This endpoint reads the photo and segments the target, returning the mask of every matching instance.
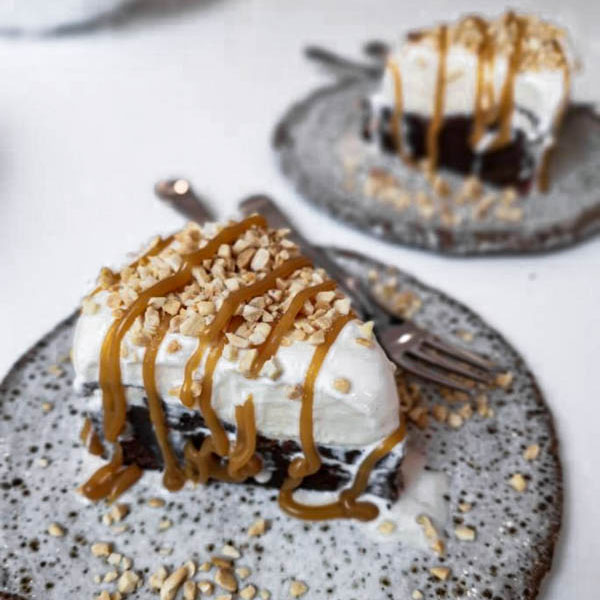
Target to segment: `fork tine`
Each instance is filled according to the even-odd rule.
[[[435,355],[428,353],[420,346],[410,348],[409,353],[423,361],[438,367],[463,376],[472,380],[487,384],[491,383],[492,379],[488,374],[475,371],[475,370],[459,363],[453,360],[450,360],[439,354]]]
[[[456,360],[460,360],[486,371],[491,371],[495,369],[495,365],[490,361],[476,354],[458,347],[449,345],[431,336],[427,336],[424,341],[428,345],[448,355]]]
[[[411,359],[408,355],[404,355],[398,362],[406,371],[412,374],[450,388],[469,393],[472,391],[469,387],[449,377],[444,376],[439,372],[426,366],[418,361]]]

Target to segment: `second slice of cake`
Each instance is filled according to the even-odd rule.
[[[379,89],[366,103],[364,135],[376,141],[383,150],[399,154],[404,160],[415,161],[425,160],[429,172],[443,166],[461,173],[473,173],[485,181],[525,189],[536,179],[542,188],[546,185],[548,152],[552,147],[569,98],[571,65],[565,31],[538,18],[509,12],[494,21],[471,15],[455,23],[411,32],[400,46],[389,54],[386,70]]]

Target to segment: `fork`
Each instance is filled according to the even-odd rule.
[[[257,212],[266,217],[272,227],[290,229],[289,238],[299,246],[303,254],[325,270],[343,292],[351,299],[354,310],[363,321],[371,320],[378,339],[390,359],[406,371],[420,378],[451,388],[468,392],[478,383],[489,385],[494,381],[495,366],[488,360],[474,353],[443,341],[409,320],[392,313],[382,305],[376,296],[371,293],[360,279],[352,275],[330,257],[325,250],[309,243],[272,199],[264,195],[254,195],[240,202],[241,211],[245,216]]]
[[[352,301],[353,309],[363,321],[371,320],[378,339],[390,359],[404,370],[422,379],[468,393],[478,383],[491,384],[494,379],[495,366],[483,357],[445,342],[408,320],[391,313],[368,290],[361,280],[349,273],[329,256],[325,250],[309,243],[272,199],[264,195],[254,195],[242,201],[239,206],[243,214],[247,215],[257,212],[266,217],[272,227],[290,229],[289,238],[297,244],[304,255],[326,270],[339,287]],[[186,217],[201,221],[214,218],[203,201],[196,195],[187,181],[183,179],[161,180],[155,187],[155,192],[160,199],[166,202]]]

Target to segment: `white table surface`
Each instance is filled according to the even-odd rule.
[[[354,248],[408,270],[471,306],[506,335],[530,363],[554,413],[562,446],[566,501],[562,538],[544,596],[548,600],[598,598],[600,534],[600,458],[600,379],[598,369],[600,350],[600,238],[549,256],[466,259],[446,258],[384,244],[334,222],[301,201],[279,172],[269,142],[273,124],[291,102],[326,80],[301,54],[308,41],[356,55],[362,42],[371,38],[394,39],[406,28],[454,16],[474,6],[466,2],[334,0],[207,0],[181,12],[131,21],[122,26],[69,37],[33,39],[0,39],[0,333],[0,374],[4,373],[19,355],[76,306],[81,295],[102,264],[114,262],[156,232],[167,232],[181,225],[180,217],[153,200],[152,185],[160,177],[180,173],[190,178],[221,215],[234,215],[237,201],[250,192],[267,191],[279,198],[315,241]],[[587,68],[577,82],[578,98],[600,97],[599,58],[600,5],[581,1],[542,0],[519,4],[537,9],[571,27]],[[498,3],[478,0],[477,10],[498,12]]]

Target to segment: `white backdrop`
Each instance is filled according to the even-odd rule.
[[[317,43],[354,55],[364,40],[375,38],[392,40],[404,30],[440,18],[452,18],[474,6],[465,2],[379,0],[205,0],[186,10],[131,19],[118,26],[61,38],[0,38],[0,374],[4,373],[24,350],[75,307],[86,285],[102,264],[116,261],[155,232],[168,232],[182,223],[178,216],[153,200],[152,184],[170,173],[188,176],[222,216],[234,214],[237,201],[249,192],[268,191],[284,203],[315,241],[354,248],[404,268],[470,305],[508,336],[532,367],[554,412],[561,439],[566,488],[564,529],[554,569],[544,593],[545,600],[598,597],[600,536],[600,487],[599,458],[600,376],[595,372],[600,354],[600,238],[550,256],[508,258],[450,259],[384,244],[335,223],[302,202],[279,173],[269,143],[272,126],[288,105],[326,79],[300,52],[306,43]],[[523,3],[571,27],[586,69],[577,80],[577,97],[600,100],[599,57],[600,4],[583,1],[543,1]],[[477,11],[499,12],[497,2],[477,0]]]

